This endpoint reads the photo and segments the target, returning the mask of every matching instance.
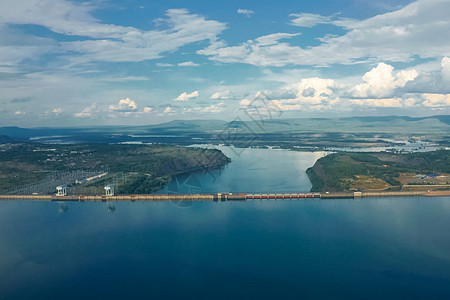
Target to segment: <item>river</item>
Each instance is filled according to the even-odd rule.
[[[204,147],[220,149],[224,154],[231,158],[232,162],[218,169],[197,172],[192,174],[188,174],[176,176],[169,186],[155,193],[178,193],[182,194],[227,192],[238,193],[282,193],[309,192],[312,186],[306,173],[307,168],[312,167],[317,159],[326,155],[328,152],[307,152],[293,151],[281,149],[237,148],[231,146],[207,145],[195,145],[195,147]]]

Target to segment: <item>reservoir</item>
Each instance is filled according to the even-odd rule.
[[[131,298],[148,299],[379,299],[448,299],[450,295],[450,197],[399,197],[395,198],[366,198],[359,200],[318,200],[314,199],[234,202],[196,202],[186,206],[173,202],[69,203],[14,201],[0,201],[0,299],[88,299],[92,298],[127,299]],[[236,149],[227,148],[226,153],[234,162],[218,170],[202,172],[177,177],[178,184],[169,187],[171,192],[200,189],[204,193],[221,191],[242,192],[288,192],[309,191],[310,185],[304,172],[323,152],[299,152],[271,149],[248,149],[235,153]]]
[[[312,186],[306,173],[306,169],[313,166],[316,160],[328,153],[323,151],[315,152],[304,152],[279,149],[239,148],[224,146],[200,145],[196,147],[206,147],[219,149],[232,160],[232,162],[218,169],[212,170],[205,170],[189,174],[176,176],[169,186],[157,192],[162,194],[171,193],[189,194],[198,193],[214,193],[221,192],[244,193],[286,193],[309,192]]]

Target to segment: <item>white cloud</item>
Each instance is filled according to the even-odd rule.
[[[419,74],[416,70],[412,69],[408,70],[403,70],[397,73],[397,79],[395,83],[395,87],[403,87],[410,81],[412,81],[416,79],[419,75]]]
[[[15,111],[16,112],[13,114],[17,115],[22,115],[26,114],[26,112],[20,111]]]
[[[164,52],[172,52],[185,45],[204,40],[216,40],[217,35],[225,29],[225,25],[219,22],[207,20],[199,15],[191,14],[186,9],[169,9],[166,14],[168,18],[160,21],[166,23],[169,28],[165,30],[141,31],[134,28],[116,38],[70,42],[64,44],[67,50],[83,53],[81,61],[90,60],[96,60],[117,62],[132,61],[136,62],[146,60],[160,58]]]
[[[265,36],[261,36],[261,37],[255,39],[257,46],[264,46],[277,45],[281,39],[287,39],[300,35],[300,33],[291,34],[289,33],[273,33],[275,34],[270,34]]]
[[[230,95],[231,92],[228,90],[224,91],[222,91],[214,93],[210,96],[210,99],[217,100],[222,99],[220,100],[224,100],[229,99]]]
[[[172,67],[175,65],[168,63],[156,63],[155,65],[159,67]]]
[[[423,105],[426,107],[450,107],[450,94],[428,94],[426,93],[422,95],[424,99]]]
[[[57,115],[63,112],[63,109],[61,108],[54,108],[52,111],[52,113],[57,114]]]
[[[169,9],[166,13],[166,18],[157,20],[166,28],[159,30],[142,30],[129,26],[122,26],[110,24],[105,24],[91,15],[96,8],[90,4],[59,0],[18,0],[13,2],[0,1],[0,26],[8,24],[30,24],[43,26],[56,33],[75,37],[75,41],[61,42],[58,51],[76,52],[82,55],[72,59],[72,63],[83,63],[93,61],[128,62],[135,62],[159,58],[165,53],[175,51],[186,44],[207,40],[213,41],[226,28],[225,24],[211,20],[207,20],[202,16],[190,13],[185,9]],[[19,61],[30,56],[43,54],[52,50],[42,43],[36,50],[30,46],[17,48],[15,52],[8,48],[3,51],[0,47],[0,53],[10,53],[8,61]]]
[[[343,18],[338,18],[336,14],[329,16],[323,16],[319,14],[307,13],[301,13],[297,14],[292,14],[289,16],[294,18],[290,21],[290,25],[301,27],[307,27],[311,28],[319,24],[330,24],[341,27],[350,27],[354,25],[357,21],[353,19]]]
[[[290,24],[295,26],[302,27],[313,27],[318,24],[329,24],[333,21],[331,16],[322,16],[318,14],[306,13],[302,13],[298,14],[291,14],[290,16],[295,18],[291,20]]]
[[[330,35],[320,39],[321,45],[305,48],[278,41],[270,44],[260,43],[255,40],[248,41],[236,46],[229,46],[223,41],[217,41],[205,49],[198,51],[199,54],[206,55],[213,60],[227,63],[238,62],[261,66],[310,65],[321,66],[335,64],[350,64],[371,61],[385,61],[410,62],[417,57],[424,58],[432,58],[446,56],[450,56],[450,39],[446,35],[450,30],[450,6],[448,0],[418,0],[396,11],[383,14],[361,21],[338,20],[332,21],[334,25],[343,25],[348,32],[341,36]],[[300,25],[311,25],[315,22],[328,22],[328,18],[315,15],[307,23],[304,18]]]
[[[163,112],[165,114],[169,114],[174,112],[174,109],[171,107],[166,107]]]
[[[200,65],[191,61],[185,61],[187,62],[182,62],[177,64],[178,66],[185,67],[191,67],[200,66]]]
[[[421,94],[403,95],[403,97],[386,98],[376,99],[368,98],[370,99],[350,99],[349,102],[356,105],[368,107],[395,107],[399,108],[414,107],[439,108],[441,109],[450,107],[450,94],[433,94],[425,93]]]
[[[101,77],[98,79],[102,81],[113,82],[120,82],[137,81],[145,81],[149,80],[149,78],[142,76],[127,76],[125,77]]]
[[[403,102],[405,101],[401,98],[385,98],[383,99],[352,99],[351,98],[350,103],[362,106],[375,107],[402,107],[404,106]]]
[[[249,99],[245,98],[244,100],[243,98],[240,102],[240,105],[243,106],[247,106],[251,104],[251,101]]]
[[[187,94],[189,93],[184,92],[178,96],[178,97],[173,100],[175,101],[187,101],[193,98],[195,98],[199,96],[199,92],[198,91],[194,91],[194,92]]]
[[[94,103],[93,104],[89,106],[84,108],[81,112],[73,114],[77,118],[90,118],[94,116],[98,111],[97,105],[98,104]]]
[[[415,79],[419,75],[417,71],[413,70],[403,70],[399,72],[394,76],[393,72],[394,68],[390,65],[384,63],[380,63],[374,68],[365,74],[362,78],[365,83],[357,85],[350,91],[354,97],[364,98],[369,97],[382,97],[389,96],[395,88],[404,87],[407,82]]]
[[[299,47],[293,47],[284,42],[280,42],[280,40],[292,38],[299,35],[299,33],[294,34],[286,33],[275,33],[268,35],[259,37],[253,41],[250,40],[238,46],[227,47],[225,42],[219,41],[213,43],[207,48],[196,52],[199,54],[210,56],[211,59],[223,62],[237,62],[246,63],[259,66],[283,66],[292,63],[294,49]],[[296,64],[301,64],[299,60]]]
[[[242,14],[248,16],[246,17],[250,17],[253,13],[254,15],[254,11],[249,9],[243,9],[239,8],[237,11],[238,14]]]
[[[146,106],[145,108],[144,106],[144,112],[147,113],[151,112],[153,109],[154,108],[150,107]]]
[[[219,105],[214,105],[213,103],[213,105],[206,107],[201,110],[202,112],[213,113],[217,113],[222,111],[223,109],[224,108]]]
[[[117,105],[111,105],[109,106],[109,110],[113,111],[122,112],[133,112],[137,111],[137,103],[136,105],[135,101],[131,100],[128,98],[124,99],[121,99]]]
[[[339,101],[338,95],[335,95],[334,89],[338,87],[336,83],[333,79],[326,79],[315,77],[313,78],[306,78],[297,83],[291,85],[284,88],[279,95],[275,94],[274,93],[272,102],[282,110],[293,110],[308,109],[319,110],[335,104]]]
[[[279,110],[284,111],[329,111],[360,110],[366,107],[380,110],[393,108],[412,109],[426,108],[439,109],[447,109],[450,105],[450,94],[444,93],[425,93],[418,91],[408,92],[406,88],[408,83],[415,83],[421,75],[414,69],[408,69],[395,71],[393,66],[381,63],[362,76],[364,83],[355,85],[353,76],[350,81],[344,80],[340,83],[334,80],[316,77],[306,78],[272,91],[265,91],[266,99]],[[244,98],[239,104],[244,107],[252,106],[254,101]],[[443,70],[438,70],[434,73],[439,73]],[[259,96],[258,92],[255,99]],[[445,65],[445,59],[442,64]]]
[[[220,94],[221,96],[220,92],[215,92],[217,93],[212,94],[210,98],[211,99],[220,99]]]
[[[442,78],[446,83],[450,83],[450,58],[448,57],[443,57],[441,61],[441,72]]]

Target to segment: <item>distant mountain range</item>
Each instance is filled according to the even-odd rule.
[[[187,137],[208,135],[209,136],[219,135],[231,131],[247,134],[256,134],[260,135],[271,134],[331,133],[376,133],[415,135],[448,135],[450,131],[450,115],[437,115],[428,117],[388,116],[378,116],[335,118],[300,118],[278,119],[257,119],[246,121],[239,119],[229,122],[218,120],[177,120],[156,125],[136,126],[105,126],[61,128],[50,128],[44,127],[36,128],[0,127],[0,142],[4,143],[13,140],[28,141],[57,138],[64,138],[69,142],[74,139],[79,140],[97,142],[99,137],[105,137],[139,135],[172,136]]]

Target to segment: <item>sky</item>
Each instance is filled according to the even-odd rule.
[[[0,126],[40,127],[44,126],[137,125],[155,124],[178,119],[209,119],[232,120],[265,112],[271,118],[333,117],[379,115],[430,116],[450,113],[450,0],[401,0],[279,1],[255,0],[205,1],[156,0],[152,1],[119,0],[70,1],[66,0],[0,0]]]

